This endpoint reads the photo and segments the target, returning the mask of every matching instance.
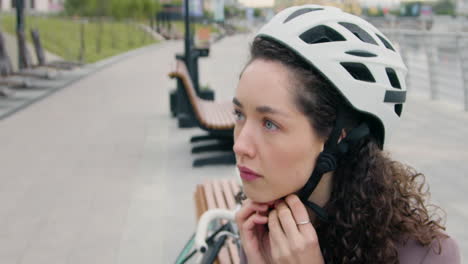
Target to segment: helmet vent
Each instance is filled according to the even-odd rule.
[[[393,88],[401,89],[401,86],[398,78],[396,73],[394,69],[390,68],[386,68],[386,72],[390,82]]]
[[[368,43],[376,45],[378,45],[376,41],[372,38],[372,36],[360,27],[354,24],[345,22],[340,22],[338,23],[347,29],[351,32],[358,38],[362,41]]]
[[[386,48],[391,49],[389,50],[395,51],[395,50],[391,44],[384,38],[378,34],[376,34],[378,38],[382,41]]]
[[[327,42],[344,41],[346,40],[343,36],[333,29],[327,26],[321,25],[308,30],[300,35],[299,37],[305,42],[309,44],[315,44]]]
[[[375,80],[372,74],[369,70],[365,65],[361,63],[347,62],[342,62],[341,64],[351,75],[354,79],[362,81],[371,82],[375,82]]]
[[[403,104],[395,104],[394,108],[395,112],[398,116],[401,116],[402,111],[403,107]]]
[[[289,16],[288,17],[283,23],[286,23],[295,18],[299,16],[310,12],[315,11],[323,10],[323,8],[304,8],[296,11]]]
[[[366,51],[358,50],[353,50],[345,52],[347,54],[360,57],[377,57],[377,55]]]

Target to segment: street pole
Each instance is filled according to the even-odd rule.
[[[16,6],[17,24],[16,26],[17,36],[19,32],[24,32],[24,24],[25,26],[24,19],[24,0],[13,0],[16,1]],[[24,60],[23,56],[25,55],[21,52],[18,52],[18,65],[19,69],[24,68],[25,65],[23,65]],[[20,46],[19,40],[20,42],[19,38],[17,38],[18,44],[18,51]]]
[[[185,11],[185,15],[184,19],[185,23],[185,42],[184,46],[185,50],[184,49],[185,55],[185,60],[187,65],[188,66],[190,71],[191,52],[190,33],[190,28],[189,9],[189,0],[185,0],[185,6],[184,4]]]

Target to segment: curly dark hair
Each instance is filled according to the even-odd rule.
[[[378,125],[364,114],[354,110],[336,88],[305,60],[285,46],[270,39],[257,37],[252,44],[250,62],[259,59],[281,63],[289,69],[293,77],[291,86],[298,109],[308,117],[311,124],[321,137],[327,138],[330,134],[336,119],[338,105],[345,108],[346,119],[345,130],[351,129],[362,122],[367,122],[371,128],[371,135],[367,136],[351,147],[347,154],[338,161],[338,167],[334,174],[331,198],[325,207],[332,221],[319,223],[316,227],[324,257],[327,263],[398,263],[398,246],[403,245],[410,239],[417,241],[424,246],[428,246],[435,241],[439,241],[443,234],[442,218],[436,210],[432,211],[430,207],[437,209],[441,208],[425,205],[429,194],[425,182],[425,176],[408,166],[393,160],[382,150],[378,137]]]

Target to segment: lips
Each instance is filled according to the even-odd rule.
[[[248,181],[252,181],[257,179],[261,177],[263,177],[252,170],[246,167],[240,166],[238,166],[239,172],[240,172],[240,176],[243,180]]]

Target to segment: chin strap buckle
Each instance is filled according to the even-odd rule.
[[[338,119],[335,127],[329,140],[326,142],[324,151],[319,154],[316,161],[316,165],[309,179],[303,188],[297,193],[302,202],[312,210],[313,210],[320,219],[326,222],[330,220],[325,210],[316,204],[308,201],[308,199],[318,184],[325,173],[336,170],[337,166],[337,161],[364,137],[370,134],[370,130],[367,124],[363,123],[356,128],[352,129],[346,137],[338,143],[338,137],[341,132],[340,119]]]
[[[333,171],[336,169],[337,165],[337,161],[335,157],[336,156],[331,153],[325,152],[321,152],[318,157],[316,163],[316,168],[314,169],[314,173],[317,173],[322,175],[328,172]]]
[[[328,222],[328,215],[326,211],[315,203],[308,201],[309,196],[316,187],[325,173],[336,170],[337,165],[337,161],[335,157],[332,153],[325,152],[321,152],[318,157],[316,162],[316,166],[314,170],[310,179],[301,191],[299,196],[303,203],[308,207],[324,222]]]

